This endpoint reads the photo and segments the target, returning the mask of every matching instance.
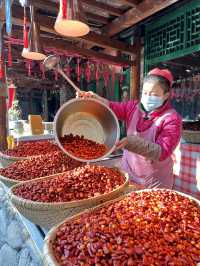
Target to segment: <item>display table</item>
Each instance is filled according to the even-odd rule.
[[[181,143],[177,148],[175,152],[174,163],[174,174],[175,180],[174,189],[191,195],[199,199],[200,199],[200,145],[198,144],[185,143]]]

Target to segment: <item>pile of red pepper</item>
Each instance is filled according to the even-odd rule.
[[[85,199],[94,197],[106,193],[110,192],[114,189],[121,185],[125,182],[125,178],[118,170],[105,167],[101,166],[93,166],[85,165],[87,166],[80,167],[62,174],[56,177],[49,179],[42,180],[28,184],[22,184],[13,190],[14,194],[20,197],[34,201],[45,202],[65,202]]]
[[[83,265],[92,266],[141,266],[160,265],[179,266],[196,266],[200,261],[200,206],[195,202],[175,192],[163,190],[155,190],[136,193],[132,194],[119,201],[97,210],[83,215],[79,218],[72,221],[63,223],[57,230],[55,239],[52,243],[55,258],[61,266],[79,266]]]
[[[73,134],[70,134],[60,138],[60,142],[61,142],[65,150],[73,155],[78,158],[89,160],[90,160],[102,157],[106,152],[109,149],[105,146],[107,145],[97,143],[91,140],[86,139],[82,136],[77,136],[79,135],[74,136]]]
[[[71,170],[84,164],[82,163],[74,160],[70,158],[61,152],[53,152],[48,154],[40,156],[34,157],[24,160],[18,161],[12,164],[5,168],[0,169],[0,175],[1,175],[8,178],[17,180],[21,181],[25,181],[40,177],[47,176]]]
[[[7,150],[3,151],[4,154],[15,157],[25,157],[36,156],[45,154],[56,151],[59,151],[59,149],[57,145],[51,141],[47,140],[40,140],[36,141],[23,141],[19,142],[19,146],[18,144],[14,149],[10,150]]]

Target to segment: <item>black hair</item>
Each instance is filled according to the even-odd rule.
[[[164,92],[164,93],[168,93],[169,92],[171,87],[170,84],[169,80],[161,76],[150,74],[151,75],[147,75],[144,79],[144,83],[149,82],[159,83],[159,85],[163,88]]]

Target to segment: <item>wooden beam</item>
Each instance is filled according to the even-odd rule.
[[[149,0],[145,0],[139,4],[136,8],[133,8],[129,10],[119,17],[115,19],[104,27],[102,30],[103,33],[109,36],[112,36],[130,27],[148,17],[165,8],[179,1],[180,0],[165,0],[161,1]]]
[[[121,51],[125,53],[133,55],[134,51],[134,47],[131,45],[115,40],[114,41],[110,38],[99,34],[94,32],[91,32],[85,36],[79,38],[75,38],[72,40],[82,40],[85,42],[94,44],[104,48],[110,48]],[[53,34],[58,35],[54,29],[55,19],[50,17],[39,15],[37,16],[37,20],[40,24],[40,27],[42,31],[48,32]],[[23,9],[19,7],[15,6],[14,5],[13,14],[13,24],[23,26]],[[69,40],[69,38],[65,38],[64,36],[62,37]]]
[[[136,7],[136,6],[138,2],[137,0],[120,0],[121,3],[126,4],[132,7]]]
[[[119,16],[124,12],[119,9],[111,6],[111,5],[95,1],[96,0],[83,0],[81,1],[89,6],[91,6],[95,8],[96,9],[104,11],[112,15],[117,16]]]
[[[100,22],[102,24],[107,24],[109,21],[109,19],[103,16],[98,15],[93,13],[87,12],[85,12],[85,14],[88,19],[88,21],[93,21]]]
[[[45,36],[45,37],[41,35],[41,37],[43,44],[44,48],[52,48],[59,50],[64,53],[65,52],[70,52],[75,54],[79,54],[88,58],[101,60],[110,64],[130,65],[134,65],[134,61],[127,60],[121,57],[117,56],[111,56],[101,52],[97,52],[93,50],[86,49],[82,47],[81,48],[75,45],[68,43],[64,40],[53,38],[49,38]],[[22,30],[13,30],[13,38],[18,38],[22,39]],[[20,53],[19,58],[22,57]]]

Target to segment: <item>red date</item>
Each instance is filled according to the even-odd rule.
[[[70,170],[71,170],[84,164],[82,163],[74,160],[65,155],[61,152],[54,152],[45,155],[34,157],[24,160],[18,161],[10,165],[6,168],[4,168],[0,169],[0,175],[4,176],[8,178],[17,180],[22,181],[30,180],[36,178],[55,174],[64,172]]]
[[[184,197],[172,191],[160,190],[156,191],[146,191],[132,194],[119,201],[99,209],[83,215],[79,218],[72,221],[63,223],[57,230],[55,239],[52,243],[53,253],[60,266],[70,265],[77,266],[86,265],[90,266],[103,265],[146,266],[155,265],[159,266],[163,265],[184,266],[196,266],[200,261],[200,207],[195,202]]]
[[[22,184],[14,190],[14,194],[26,199],[43,202],[65,202],[90,198],[106,193],[111,192],[115,188],[121,185],[125,182],[124,176],[117,170],[101,166],[93,166],[85,165],[87,166],[80,167],[62,174],[61,174],[54,178],[42,180],[28,184]]]
[[[61,142],[65,150],[67,151],[78,158],[89,160],[94,159],[101,157],[105,154],[108,149],[106,146],[107,145],[97,143],[91,140],[86,139],[82,136],[77,136],[79,135],[73,136],[73,134],[70,134],[60,138],[60,142]]]
[[[59,150],[58,146],[54,143],[50,141],[46,140],[41,140],[37,141],[29,141],[19,142],[19,145],[14,148],[15,149],[3,151],[4,154],[15,157],[28,157],[41,155],[56,151],[60,151]]]

